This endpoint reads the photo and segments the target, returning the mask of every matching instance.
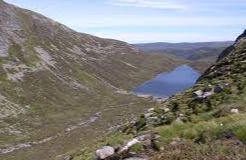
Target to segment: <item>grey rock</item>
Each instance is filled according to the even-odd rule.
[[[140,144],[139,143],[150,146],[153,144],[156,139],[160,138],[160,136],[156,134],[144,134],[146,135],[142,135],[135,138],[127,142],[127,144],[120,149],[118,153],[118,154],[125,153],[127,150],[128,152],[130,148],[136,144]]]
[[[203,95],[203,91],[201,90],[197,90],[199,91],[195,91],[193,94],[194,97],[201,97]]]
[[[60,155],[56,157],[55,160],[72,160],[74,158],[70,155]]]
[[[73,157],[69,155],[67,156],[66,157],[65,155],[64,160],[72,160]]]
[[[174,121],[177,123],[182,124],[183,122],[181,118],[179,117]]]
[[[152,113],[147,113],[144,115],[146,119],[147,118],[148,118],[152,116],[154,114]]]
[[[237,109],[231,109],[231,111],[229,112],[236,114],[240,113],[239,112],[239,110]]]
[[[166,113],[170,111],[170,109],[169,108],[165,107],[166,108],[160,108]]]
[[[149,111],[147,112],[152,112],[156,109],[153,108],[151,108],[147,110]]]
[[[212,90],[208,92],[204,92],[201,90],[199,90],[195,92],[194,91],[193,96],[194,98],[203,99],[208,97],[214,94],[214,91]]]
[[[99,160],[103,160],[109,157],[114,155],[115,151],[113,147],[109,146],[106,146],[102,147],[103,148],[97,150],[96,153],[96,155]]]

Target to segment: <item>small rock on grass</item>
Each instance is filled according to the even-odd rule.
[[[114,155],[115,151],[115,149],[113,147],[109,146],[106,146],[102,147],[103,148],[97,150],[96,153],[96,155],[99,160],[103,160],[109,157]]]

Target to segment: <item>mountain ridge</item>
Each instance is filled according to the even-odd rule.
[[[149,54],[153,53],[168,54],[176,56],[180,58],[181,58],[193,61],[196,60],[202,60],[200,59],[211,57],[215,57],[214,59],[223,51],[226,47],[232,45],[234,41],[217,41],[213,42],[193,42],[175,43],[159,42],[153,43],[133,44],[142,51]]]

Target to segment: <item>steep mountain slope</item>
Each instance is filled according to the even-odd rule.
[[[106,128],[116,125],[128,117],[141,112],[149,105],[153,103],[127,94],[124,90],[128,90],[153,76],[158,72],[165,71],[174,67],[180,62],[167,57],[155,55],[146,55],[142,54],[127,43],[115,40],[104,39],[76,32],[70,29],[65,26],[32,11],[22,9],[6,3],[0,0],[0,120],[0,159],[26,159],[51,159],[58,154],[63,153],[79,145],[85,144],[93,139],[104,134]]]
[[[246,156],[246,98],[246,32],[244,32],[236,41],[233,45],[221,53],[215,65],[211,66],[201,77],[194,87],[182,93],[169,98],[168,100],[154,108],[149,109],[147,113],[143,114],[138,120],[131,123],[125,127],[123,127],[123,131],[127,134],[117,132],[105,139],[103,144],[99,143],[97,147],[105,144],[115,146],[119,146],[118,142],[125,146],[115,151],[111,157],[122,159],[129,157],[158,160],[183,159],[207,159],[211,160],[218,159],[243,160]],[[75,160],[84,159],[93,157],[93,154],[82,154],[74,157]],[[103,148],[98,151],[104,151]],[[131,151],[135,153],[131,155]]]

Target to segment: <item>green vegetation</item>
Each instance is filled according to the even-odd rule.
[[[2,65],[3,65],[3,61],[4,60],[0,59],[0,82],[7,80],[6,79],[6,74]]]
[[[150,159],[155,160],[163,160],[184,159],[195,159],[193,160],[200,159],[210,159],[208,160],[220,159],[237,160],[246,158],[245,157],[246,153],[245,147],[240,145],[236,146],[232,144],[237,142],[233,142],[228,141],[228,142],[223,144],[220,140],[215,142],[211,142],[210,144],[198,144],[190,142],[186,142],[182,144],[176,145],[166,145],[161,152],[157,154],[157,153]]]
[[[195,142],[199,142],[204,143],[213,141],[217,139],[222,138],[223,134],[230,133],[236,138],[245,143],[245,135],[246,129],[245,125],[246,119],[244,118],[246,114],[233,114],[235,115],[231,115],[224,117],[222,117],[217,119],[213,119],[206,121],[202,121],[195,123],[187,122],[189,123],[175,123],[175,121],[172,125],[166,126],[162,126],[155,128],[155,131],[159,133],[161,136],[161,140],[164,142],[170,142],[177,137]]]
[[[26,51],[22,49],[21,45],[14,43],[9,47],[8,53],[9,51],[10,60],[13,61],[19,61],[23,63],[28,66],[32,66],[36,65],[35,62],[35,61],[37,58],[37,54],[32,52],[33,48],[32,50],[28,49],[27,48],[28,52],[24,52]],[[32,54],[29,54],[30,53]]]

